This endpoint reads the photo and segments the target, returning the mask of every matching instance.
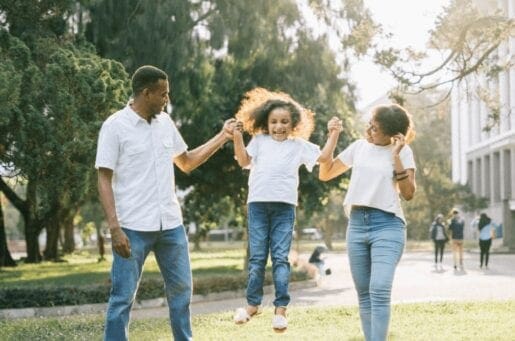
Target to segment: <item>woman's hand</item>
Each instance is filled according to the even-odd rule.
[[[334,116],[328,121],[327,128],[330,135],[333,131],[335,131],[339,133],[343,131],[343,129],[342,120],[335,116]]]
[[[394,156],[399,155],[399,154],[401,150],[404,146],[406,144],[404,135],[400,133],[398,133],[392,137],[393,141],[394,148],[393,148],[392,152]]]

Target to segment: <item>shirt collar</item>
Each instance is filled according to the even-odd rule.
[[[149,123],[148,122],[134,111],[131,106],[132,102],[132,100],[131,100],[127,103],[126,108],[127,116],[130,122],[135,126],[140,122],[147,123]],[[152,119],[152,123],[154,122],[158,122],[157,117],[156,119]]]

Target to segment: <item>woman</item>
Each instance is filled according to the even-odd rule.
[[[449,238],[445,230],[444,218],[442,214],[438,214],[437,216],[431,225],[430,231],[431,237],[434,243],[435,257],[434,261],[436,265],[434,265],[436,270],[443,270],[442,259],[443,261],[443,255],[445,244],[449,239]],[[438,260],[438,253],[439,255],[439,263]]]
[[[479,220],[478,227],[480,235],[479,236],[480,258],[480,268],[483,269],[483,261],[486,269],[488,271],[489,254],[492,241],[492,238],[495,238],[495,225],[491,222],[491,218],[485,213],[481,213]]]
[[[396,267],[405,246],[405,228],[406,222],[401,208],[399,195],[406,200],[412,200],[416,189],[415,176],[415,164],[411,148],[406,144],[414,138],[413,126],[409,113],[400,105],[384,105],[375,108],[366,133],[366,138],[355,141],[334,159],[320,164],[319,178],[324,181],[337,177],[352,167],[353,169],[348,190],[344,202],[345,207],[350,216],[347,232],[347,246],[351,272],[358,295],[361,321],[366,340],[386,340],[390,317],[390,304],[391,288]]]

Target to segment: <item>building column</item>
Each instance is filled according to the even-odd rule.
[[[460,166],[459,171],[459,178],[462,185],[466,184],[466,171],[467,158],[466,151],[470,148],[469,130],[471,115],[469,111],[469,104],[471,96],[466,87],[461,86],[459,108],[459,133],[460,139],[459,143],[460,147],[460,158],[459,162]]]
[[[509,70],[509,82],[510,104],[510,117],[511,129],[515,129],[515,59],[515,36],[512,35],[508,41],[509,49],[509,53],[512,59],[512,64]],[[515,1],[511,0],[508,0],[508,17],[515,20]],[[513,153],[512,156],[513,159]]]
[[[452,172],[452,181],[456,183],[460,182],[460,161],[461,157],[460,126],[460,102],[461,98],[460,83],[452,89],[451,100],[451,150]]]
[[[479,106],[479,110],[480,140],[483,141],[489,138],[490,133],[486,131],[485,131],[484,127],[485,128],[488,122],[488,116],[489,110],[485,101],[481,99]],[[481,89],[487,89],[490,91],[492,90],[488,88],[488,83],[485,75],[481,73],[479,80],[479,85]]]
[[[472,87],[474,90],[473,94],[471,94],[470,98],[469,107],[470,113],[469,117],[470,123],[470,145],[473,146],[481,141],[480,108],[480,99],[478,93],[480,90],[480,85],[478,80],[474,77]]]

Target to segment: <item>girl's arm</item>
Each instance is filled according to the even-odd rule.
[[[328,162],[332,159],[333,155],[340,133],[343,129],[342,125],[342,121],[336,117],[332,117],[329,121],[327,126],[328,128],[328,138],[321,152],[321,154],[318,160],[319,163],[324,163]]]
[[[237,122],[233,132],[233,141],[234,145],[235,157],[240,167],[244,168],[250,164],[252,158],[248,154],[245,147],[242,132],[243,127],[241,122]]]
[[[324,146],[318,161],[320,164],[319,179],[323,181],[327,181],[345,172],[349,167],[345,165],[338,159],[335,160],[333,157],[334,152],[338,139],[340,133],[343,129],[342,125],[342,121],[336,117],[333,117],[328,123],[328,127],[329,135],[325,145]]]

